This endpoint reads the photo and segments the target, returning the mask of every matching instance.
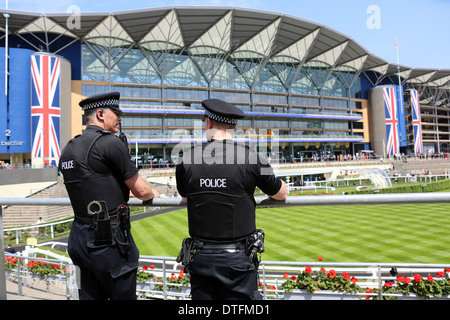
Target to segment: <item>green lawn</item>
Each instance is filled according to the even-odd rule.
[[[331,206],[305,207],[264,208],[257,209],[257,226],[266,232],[265,251],[262,260],[293,261],[317,261],[317,257],[322,256],[326,262],[389,262],[412,263],[450,263],[450,251],[447,246],[450,242],[448,204],[413,205]],[[183,209],[133,222],[132,232],[142,255],[176,256],[180,248],[182,239],[188,235],[186,209]]]

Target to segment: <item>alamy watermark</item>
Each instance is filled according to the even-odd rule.
[[[71,5],[66,9],[66,13],[67,13],[71,14],[66,21],[66,25],[69,30],[77,29],[81,29],[81,10],[79,6],[75,5]]]
[[[366,21],[366,25],[368,29],[372,30],[377,29],[381,29],[381,10],[379,6],[377,5],[369,5],[365,13],[370,14]]]

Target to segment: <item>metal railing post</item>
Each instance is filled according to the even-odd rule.
[[[69,274],[70,273],[69,269],[69,265],[66,261],[66,263],[64,263],[64,267],[66,271],[65,272],[65,278],[66,300],[70,300],[70,288],[69,290],[70,283],[70,279],[71,281]]]
[[[3,224],[3,209],[1,203],[0,205],[0,248],[1,252],[0,257],[1,261],[0,262],[0,300],[5,300],[7,299],[6,288],[6,279],[5,262],[4,245]]]
[[[164,259],[162,264],[163,270],[163,297],[165,301],[167,298],[167,289],[166,272],[166,260]]]
[[[381,270],[381,266],[378,266],[378,285],[379,293],[378,291],[379,299],[380,300],[382,300],[382,285]]]
[[[263,294],[264,298],[267,298],[266,283],[266,277],[265,268],[265,264],[263,264],[262,267],[263,280],[262,282],[263,290]]]
[[[19,257],[23,256],[21,252],[17,256],[17,277],[18,291],[18,295],[21,296],[23,295],[22,288],[22,274],[21,270],[23,267],[22,263],[23,261],[24,260]]]

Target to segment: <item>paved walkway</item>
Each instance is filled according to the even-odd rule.
[[[56,284],[52,284],[48,291],[45,281],[33,280],[27,280],[28,287],[22,286],[22,296],[18,295],[18,284],[15,282],[6,280],[7,292],[7,300],[66,300],[66,289],[64,285]],[[179,208],[166,208],[162,209],[156,210],[133,216],[132,217],[133,221],[168,212],[178,209]],[[63,242],[67,242],[68,238],[62,238],[57,241]],[[17,251],[23,250],[23,247],[19,246],[20,247],[15,247]]]
[[[18,283],[10,281],[6,281],[7,296],[7,300],[66,300],[66,289],[64,285],[54,284],[50,285],[49,289],[47,289],[47,284],[42,280],[28,280],[32,283],[27,286],[29,287],[22,286],[22,295],[18,295]]]
[[[33,283],[27,287],[22,286],[22,296],[18,295],[18,286],[16,282],[6,281],[7,296],[7,300],[65,300],[65,287],[58,285],[52,285],[49,292],[47,292],[47,288],[45,282],[41,281],[32,281]],[[46,188],[55,183],[56,182],[39,182],[35,183],[17,184],[4,185],[0,185],[0,198],[24,198],[35,192]]]
[[[32,183],[18,184],[0,185],[0,198],[24,198],[31,195],[31,194],[44,189],[56,183],[56,181],[49,182],[40,182]]]
[[[15,282],[6,280],[7,292],[7,300],[66,300],[66,290],[65,286],[53,283],[48,291],[45,281],[32,280],[28,280],[28,287],[22,286],[22,295],[18,295],[18,284]],[[28,196],[32,193],[46,188],[56,182],[42,182],[40,183],[32,183],[0,186],[0,198],[24,198]],[[179,208],[164,208],[137,215],[132,217],[133,221],[149,217],[155,215],[178,209]],[[63,242],[67,241],[67,238],[57,240]],[[16,247],[16,250],[21,250],[23,247]]]

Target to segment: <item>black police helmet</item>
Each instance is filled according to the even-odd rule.
[[[210,99],[202,101],[202,105],[205,109],[205,116],[213,120],[224,123],[235,125],[237,124],[237,120],[245,117],[245,113],[241,110],[233,105],[218,99]]]
[[[110,93],[105,93],[93,95],[79,102],[79,104],[83,111],[98,108],[109,108],[114,109],[122,113],[122,111],[119,106],[120,96],[120,92],[108,92]]]

